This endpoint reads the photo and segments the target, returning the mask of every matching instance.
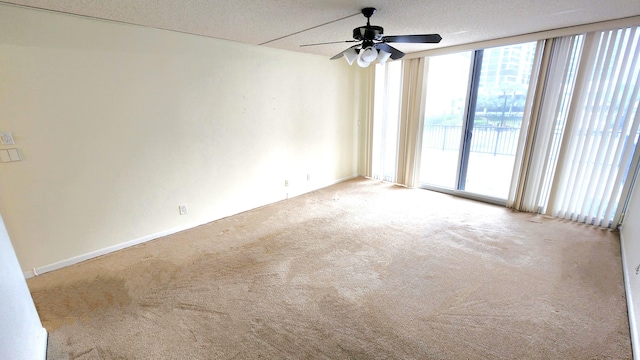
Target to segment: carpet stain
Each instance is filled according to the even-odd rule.
[[[89,281],[81,281],[56,287],[34,291],[32,295],[44,327],[50,332],[66,325],[72,324],[79,320],[89,319],[111,308],[123,307],[131,303],[131,298],[128,293],[123,279],[115,278],[97,277]]]

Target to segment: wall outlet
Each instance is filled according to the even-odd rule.
[[[0,132],[0,140],[2,145],[14,145],[15,143],[12,136],[11,132]]]
[[[287,180],[286,179],[284,183],[285,185],[283,186],[288,187],[289,185],[289,181]]]
[[[179,205],[179,211],[180,215],[184,215],[188,214],[188,209],[186,204],[181,204],[183,205]]]

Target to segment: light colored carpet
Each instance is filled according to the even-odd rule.
[[[363,179],[357,179],[215,222],[31,279],[28,283],[45,327],[49,332],[49,359],[514,359],[629,359],[631,352],[618,237],[614,232],[416,189],[407,189]]]

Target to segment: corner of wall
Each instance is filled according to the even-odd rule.
[[[632,287],[633,263],[631,257],[631,253],[628,248],[628,243],[621,227],[620,236],[621,255],[622,261],[623,271],[625,290],[627,302],[629,323],[633,356],[634,359],[640,359],[640,340],[638,330],[638,325],[635,306],[634,305],[635,299],[633,285]]]

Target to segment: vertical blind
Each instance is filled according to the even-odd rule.
[[[636,146],[640,121],[638,110],[640,65],[638,60],[640,56],[638,27],[589,33],[585,35],[579,60],[576,52],[569,59],[569,63],[559,64],[565,68],[565,76],[552,79],[562,81],[565,87],[575,73],[572,91],[563,90],[560,95],[564,97],[556,109],[555,129],[564,127],[557,160],[550,189],[546,213],[558,217],[608,227],[613,219]],[[577,70],[572,74],[572,62],[577,62]],[[568,41],[575,44],[575,38]],[[570,101],[565,100],[570,93]]]
[[[515,169],[514,173],[518,173],[521,186],[515,189],[519,192],[511,192],[506,205],[522,211],[545,213],[551,185],[556,165],[567,117],[568,106],[572,97],[575,80],[575,73],[582,45],[583,36],[579,35],[548,40],[545,49],[546,55],[541,63],[541,68],[537,83],[545,85],[536,92],[537,102],[533,106],[536,111],[532,111],[531,128],[525,140],[530,146],[528,152],[524,154],[526,169]]]
[[[374,100],[373,123],[372,156],[371,178],[395,183],[397,176],[398,133],[399,127],[402,79],[402,62],[389,62],[391,63],[380,64],[376,66]]]

